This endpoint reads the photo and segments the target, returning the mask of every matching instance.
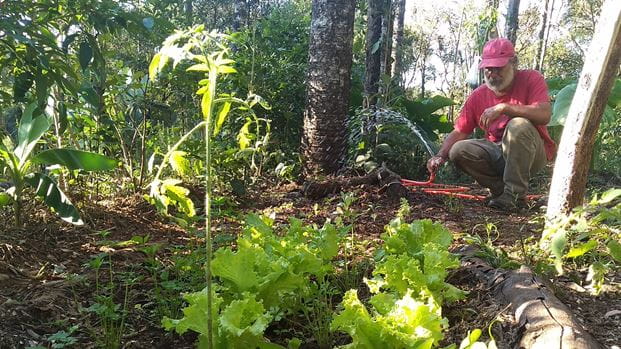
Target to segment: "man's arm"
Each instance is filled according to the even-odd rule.
[[[456,130],[453,130],[446,138],[437,154],[429,159],[427,163],[427,168],[430,173],[435,173],[440,166],[448,160],[450,150],[455,143],[468,138],[469,134],[463,133]]]
[[[520,105],[504,103],[500,103],[492,107],[486,109],[483,113],[480,120],[481,126],[486,130],[491,122],[501,115],[504,114],[510,117],[522,117],[528,119],[535,125],[544,125],[548,124],[551,118],[552,110],[551,103],[547,102],[542,102],[532,105]]]

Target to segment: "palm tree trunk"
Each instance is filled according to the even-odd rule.
[[[307,84],[307,96],[301,152],[304,159],[304,175],[309,176],[317,174],[333,174],[341,168],[345,153],[346,145],[346,122],[349,105],[350,81],[352,58],[353,34],[353,27],[355,11],[355,0],[312,0],[312,16],[310,34],[309,57]]]

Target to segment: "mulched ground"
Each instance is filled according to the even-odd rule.
[[[71,335],[79,341],[74,347],[85,348],[97,347],[96,339],[102,335],[93,331],[95,320],[92,314],[81,311],[93,304],[96,274],[88,264],[97,253],[108,252],[116,272],[130,272],[142,276],[141,281],[133,284],[128,290],[129,313],[121,342],[123,348],[193,348],[196,337],[190,334],[182,336],[168,333],[161,328],[159,320],[147,315],[152,304],[145,296],[153,286],[145,269],[145,253],[129,246],[110,247],[101,240],[126,241],[135,236],[150,236],[148,244],[162,244],[156,258],[164,264],[170,263],[170,247],[196,243],[195,239],[176,226],[159,217],[153,209],[139,195],[109,200],[81,200],[88,203],[82,209],[87,226],[75,227],[63,223],[37,203],[29,203],[24,210],[28,215],[24,229],[14,229],[9,212],[3,212],[0,218],[0,348],[21,348],[38,345],[48,346],[45,337],[76,324],[81,326]],[[467,233],[493,239],[493,245],[517,251],[530,239],[539,239],[542,224],[536,211],[528,211],[517,214],[505,214],[488,209],[478,202],[414,193],[410,199],[411,219],[428,218],[441,222],[458,236],[456,243],[462,243],[461,234]],[[590,333],[608,348],[621,344],[621,306],[620,277],[616,275],[607,280],[609,287],[598,297],[592,296],[580,286],[580,280],[557,279],[554,283],[558,297],[571,308]],[[469,330],[480,327],[486,333],[489,326],[495,320],[492,330],[502,347],[513,339],[511,312],[496,303],[484,286],[455,272],[449,281],[471,293],[468,299],[445,307],[445,314],[451,325],[445,343],[459,343]],[[276,223],[286,223],[291,216],[320,224],[329,218],[334,220],[341,197],[338,193],[322,200],[310,200],[302,196],[298,184],[266,185],[241,201],[241,210],[276,214]],[[355,221],[354,233],[362,245],[360,253],[373,254],[372,247],[383,231],[383,227],[395,216],[400,204],[382,195],[376,187],[354,188],[356,200],[352,208],[358,215]],[[237,234],[240,224],[236,219],[223,218],[215,223],[217,235],[224,237]]]

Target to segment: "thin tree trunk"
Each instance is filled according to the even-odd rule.
[[[396,27],[394,43],[393,47],[393,51],[394,61],[392,75],[394,81],[397,81],[399,86],[403,86],[402,76],[403,72],[403,52],[404,28],[405,8],[406,0],[397,0],[396,9]]]
[[[426,68],[426,52],[422,54],[425,55],[423,58],[421,66],[421,90],[420,97],[424,99],[425,97],[425,88]]]
[[[384,47],[382,51],[382,73],[387,75],[391,75],[392,65],[392,50],[393,44],[392,39],[394,31],[394,7],[392,4],[392,0],[387,0],[385,4],[382,29],[383,36],[384,40]]]
[[[585,195],[586,183],[593,146],[605,106],[616,77],[614,73],[618,71],[621,60],[621,0],[607,0],[603,5],[601,15],[589,48],[575,94],[566,120],[554,169],[546,216],[550,220],[582,204]]]
[[[520,0],[509,0],[507,15],[505,30],[505,35],[511,42],[516,43],[517,36],[519,11]]]
[[[191,23],[193,15],[193,5],[192,0],[184,0],[184,13],[186,17],[186,21],[189,23]]]
[[[547,50],[547,45],[551,28],[552,22],[552,16],[554,12],[555,0],[551,0],[551,4],[549,8],[548,14],[548,18],[546,28],[545,38],[543,44],[543,45],[539,59],[538,65],[540,70],[543,71],[544,69],[545,57]]]
[[[334,174],[341,168],[345,153],[346,145],[346,122],[349,105],[350,81],[352,58],[353,32],[353,25],[355,13],[355,0],[312,0],[312,16],[310,33],[309,58],[307,84],[307,96],[301,152],[304,159],[304,175],[309,176],[317,174]]]
[[[365,70],[364,91],[364,99],[363,106],[368,107],[376,104],[380,74],[381,44],[382,20],[382,0],[368,0],[366,44]]]
[[[246,7],[247,5],[245,0],[236,0],[234,3],[234,14],[233,27],[232,25],[233,31],[239,31],[244,25],[244,18],[246,18]]]
[[[534,69],[541,71],[541,61],[542,53],[544,49],[544,41],[548,18],[548,12],[549,0],[545,0],[544,8],[542,13],[541,28],[538,35],[538,44],[537,53],[534,59]]]

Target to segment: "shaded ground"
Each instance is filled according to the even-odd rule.
[[[138,195],[125,198],[95,202],[85,199],[89,204],[82,208],[88,227],[74,227],[59,221],[42,207],[32,203],[23,211],[36,214],[27,218],[27,227],[18,230],[12,227],[11,217],[4,211],[0,224],[0,348],[20,348],[38,345],[50,346],[49,336],[64,331],[66,344],[76,341],[79,348],[105,347],[112,343],[121,343],[122,348],[192,348],[196,338],[190,334],[182,336],[165,332],[160,325],[162,315],[177,316],[182,301],[174,307],[163,308],[153,297],[174,299],[181,292],[199,289],[203,286],[186,280],[179,281],[172,275],[154,274],[151,267],[155,262],[171,266],[171,270],[183,270],[175,256],[187,253],[188,245],[200,246],[202,240],[159,218],[152,207]],[[493,245],[522,253],[523,259],[528,259],[528,240],[540,237],[541,223],[535,210],[515,214],[504,214],[483,207],[479,202],[413,193],[410,201],[411,219],[428,218],[439,221],[456,234],[456,244],[463,243],[463,232],[493,240]],[[512,318],[509,311],[497,304],[484,287],[456,271],[449,281],[471,293],[467,300],[445,307],[445,313],[451,324],[445,343],[459,343],[472,328],[486,329],[497,318],[493,331],[502,348],[516,337],[511,331]],[[580,280],[561,279],[554,282],[558,297],[571,307],[590,333],[608,348],[621,344],[621,301],[618,275],[608,280],[611,287],[598,297],[593,297],[579,285]],[[285,223],[292,216],[320,224],[336,217],[342,198],[339,194],[316,201],[304,198],[296,184],[278,186],[265,186],[243,201],[242,210],[273,213],[277,223]],[[354,231],[361,255],[370,255],[384,227],[395,215],[400,203],[388,199],[375,187],[355,188],[351,211],[356,213]],[[239,230],[239,220],[223,212],[216,224],[216,242],[229,243]],[[106,315],[92,306],[111,303],[126,309],[128,315],[120,329],[106,323]],[[103,252],[107,254],[103,268],[97,269],[93,264],[94,258]],[[193,267],[198,268],[203,262],[198,257]],[[273,327],[267,333],[278,333]]]

